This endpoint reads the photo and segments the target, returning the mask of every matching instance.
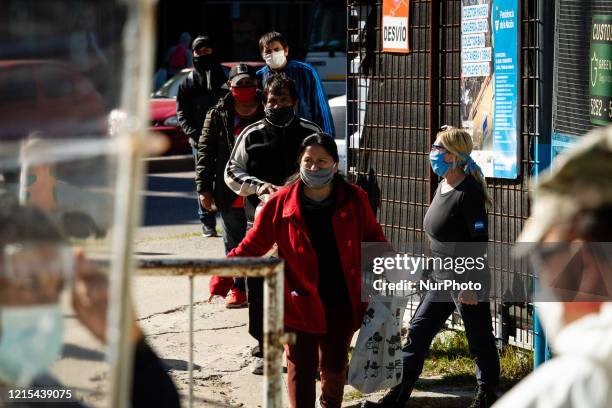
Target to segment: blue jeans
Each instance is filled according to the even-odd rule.
[[[499,384],[500,366],[495,339],[493,333],[489,302],[480,302],[476,305],[468,305],[460,303],[457,298],[457,293],[429,291],[424,296],[410,322],[408,333],[408,341],[402,350],[404,355],[403,362],[403,386],[412,386],[418,379],[422,371],[424,362],[433,339],[440,330],[453,311],[457,308],[461,315],[465,327],[465,331],[468,341],[470,354],[475,361],[477,384],[495,387]]]
[[[226,255],[240,243],[245,236],[247,224],[245,212],[243,208],[228,208],[230,209],[220,211],[221,215],[221,220],[223,227],[223,238],[225,249],[225,253]],[[245,292],[245,278],[234,278],[234,288]]]
[[[201,223],[208,229],[216,229],[216,215],[214,211],[209,211],[203,208],[200,202],[198,193],[196,191],[196,200],[198,208],[198,215]],[[196,167],[197,165],[197,145],[195,148],[192,143],[192,152],[194,159]]]

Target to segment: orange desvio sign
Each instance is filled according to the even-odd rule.
[[[382,37],[383,51],[409,53],[409,0],[383,0],[382,33]]]

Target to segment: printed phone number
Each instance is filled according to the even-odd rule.
[[[591,109],[590,113],[593,118],[601,119],[606,120],[612,120],[612,99],[608,100],[608,106],[605,106],[605,101],[601,99],[597,98],[590,98],[591,105]]]
[[[71,400],[73,397],[73,393],[71,389],[7,389],[6,394],[9,400]]]

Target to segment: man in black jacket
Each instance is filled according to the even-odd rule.
[[[255,217],[255,210],[260,201],[280,188],[290,176],[298,172],[297,154],[302,141],[313,133],[321,132],[319,126],[314,123],[296,116],[294,108],[298,100],[296,88],[293,80],[283,73],[269,77],[264,90],[263,98],[265,109],[265,118],[252,124],[243,131],[235,145],[225,171],[225,182],[236,193],[245,197],[245,210],[248,223],[252,225]],[[252,355],[263,358],[263,278],[247,278],[247,285],[249,308],[249,332],[259,343],[259,350]],[[253,369],[253,374],[263,374],[263,359]]]
[[[208,111],[226,92],[225,86],[226,78],[223,68],[214,55],[211,41],[208,36],[199,36],[194,41],[192,45],[194,71],[185,78],[179,87],[177,95],[177,118],[184,133],[188,136],[194,157],[197,165],[197,146],[205,117]],[[198,214],[202,225],[204,237],[216,236],[216,230],[215,213],[202,208],[198,198]]]
[[[263,106],[256,97],[257,81],[254,68],[241,62],[230,70],[228,84],[230,91],[207,113],[198,145],[198,157],[196,169],[196,185],[201,205],[208,211],[212,211],[214,206],[220,211],[223,228],[223,236],[226,254],[238,245],[245,236],[247,222],[244,210],[244,199],[231,190],[224,182],[224,172],[236,139],[247,126],[263,118]],[[247,306],[247,301],[244,278],[236,278],[225,307],[236,308]]]

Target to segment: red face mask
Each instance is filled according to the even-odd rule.
[[[239,102],[243,103],[248,102],[255,99],[256,93],[256,88],[254,85],[249,87],[231,87],[232,96]]]

